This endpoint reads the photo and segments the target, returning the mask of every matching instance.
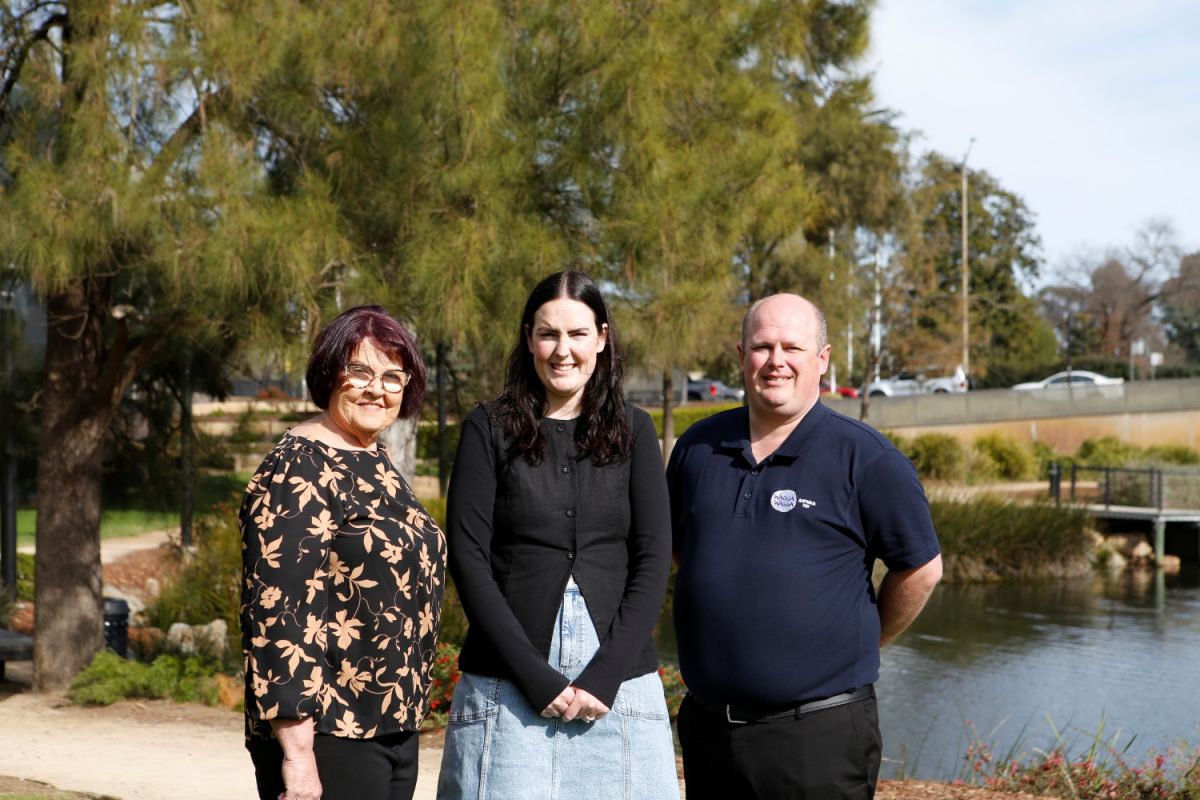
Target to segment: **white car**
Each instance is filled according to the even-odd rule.
[[[1109,395],[1118,394],[1121,390],[1105,388],[1118,386],[1124,383],[1124,378],[1114,378],[1083,370],[1069,370],[1056,373],[1040,381],[1021,383],[1011,387],[1015,390],[1024,391],[1053,390],[1057,393],[1070,391],[1091,395]]]
[[[862,391],[870,397],[887,397],[906,396],[918,394],[935,394],[967,392],[969,388],[969,381],[962,366],[958,364],[953,375],[929,378],[922,375],[903,373],[894,378],[867,382]]]

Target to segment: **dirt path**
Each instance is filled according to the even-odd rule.
[[[62,697],[24,692],[0,698],[0,774],[47,783],[60,789],[106,795],[123,800],[156,800],[185,796],[193,800],[246,800],[255,796],[253,772],[242,742],[242,715],[227,710],[157,701],[123,702],[109,707],[85,708],[69,705]],[[416,800],[434,800],[441,750],[433,740],[422,748]]]

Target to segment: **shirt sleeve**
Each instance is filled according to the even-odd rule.
[[[898,450],[888,449],[866,466],[859,482],[858,509],[869,552],[882,560],[889,570],[911,569],[926,564],[940,552],[925,491],[911,462]]]
[[[447,515],[449,566],[470,625],[482,631],[510,672],[514,681],[538,711],[547,707],[568,684],[567,678],[551,667],[529,639],[497,584],[491,565],[491,549],[494,530],[493,513],[497,490],[496,455],[493,451],[484,411],[477,411],[467,417],[462,428],[447,499]]]
[[[628,539],[629,565],[625,589],[613,623],[596,653],[574,683],[611,708],[629,665],[647,645],[662,608],[671,559],[670,514],[666,483],[658,440],[653,424],[647,413],[635,412],[635,434],[629,485],[631,528]]]
[[[328,606],[326,564],[341,512],[335,493],[338,475],[314,447],[298,443],[291,447],[279,446],[268,456],[250,482],[240,512],[243,547],[242,623],[247,690],[247,715],[254,721],[307,718],[319,712],[317,697],[321,687],[324,664],[325,625]]]

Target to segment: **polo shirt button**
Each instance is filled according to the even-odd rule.
[[[757,475],[759,473],[760,469],[759,468],[755,468],[751,470],[751,474],[753,475]]]
[[[750,499],[752,494],[748,492],[743,494],[743,498],[746,499]]]
[[[573,552],[569,552],[565,554],[568,561],[576,559],[575,558],[575,553]]]
[[[575,509],[571,508],[566,511],[566,516],[569,518],[574,517],[575,513]]]
[[[559,424],[555,426],[555,430],[560,433],[565,431],[565,425]]]
[[[564,465],[560,467],[560,471],[565,474],[569,472],[569,467]]]

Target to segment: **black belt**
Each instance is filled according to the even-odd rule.
[[[787,707],[773,707],[738,704],[716,704],[705,700],[692,693],[688,695],[696,706],[712,714],[722,717],[731,724],[752,724],[800,717],[810,713],[864,700],[875,696],[873,684],[868,684],[852,691]]]

